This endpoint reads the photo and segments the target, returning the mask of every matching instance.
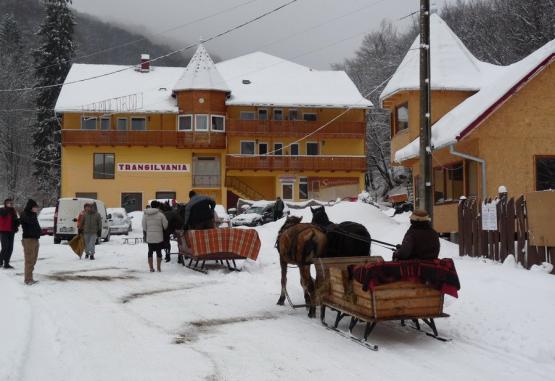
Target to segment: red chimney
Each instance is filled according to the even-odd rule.
[[[141,54],[141,58],[140,69],[141,72],[149,72],[150,70],[150,55],[148,54]]]

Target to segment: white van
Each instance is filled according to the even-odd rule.
[[[54,243],[58,244],[63,240],[70,240],[78,233],[77,224],[77,220],[79,213],[83,211],[85,203],[90,203],[97,206],[96,208],[102,219],[102,232],[101,237],[106,243],[110,238],[110,234],[108,221],[110,217],[106,212],[105,204],[102,201],[88,198],[60,198],[57,203],[54,218]]]

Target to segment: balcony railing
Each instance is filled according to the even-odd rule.
[[[229,170],[259,170],[282,171],[351,171],[362,172],[366,171],[366,158],[362,156],[281,156],[277,155],[273,156],[235,155],[227,155],[226,160],[226,168]]]
[[[227,119],[227,134],[237,136],[241,135],[246,136],[261,136],[265,135],[278,136],[304,136],[315,131],[327,123],[324,121],[281,121],[269,120],[265,121],[257,120],[247,120]],[[331,138],[364,138],[366,125],[364,122],[340,122],[336,121],[331,123],[314,134],[315,136]]]
[[[66,129],[62,131],[62,144],[65,146],[83,146],[87,145],[102,146],[152,146],[186,148],[203,148],[226,149],[226,136],[224,133],[204,132],[184,132],[161,130],[131,131],[99,130],[91,130]]]

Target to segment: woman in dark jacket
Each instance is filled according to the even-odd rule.
[[[415,210],[412,214],[410,218],[411,225],[404,237],[403,242],[393,255],[393,260],[408,260],[415,259],[426,260],[437,259],[439,254],[440,249],[439,234],[432,228],[430,218],[425,210]]]
[[[37,283],[33,278],[33,270],[38,258],[39,242],[41,234],[41,228],[39,224],[37,216],[38,209],[38,205],[34,200],[29,199],[20,217],[21,226],[23,231],[22,242],[24,253],[25,270],[24,275],[24,281],[26,285],[31,285]]]

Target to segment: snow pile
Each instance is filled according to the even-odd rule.
[[[22,251],[18,235],[12,262],[16,271],[0,271],[3,307],[0,323],[4,328],[0,343],[0,380],[154,380],[322,380],[367,379],[369,374],[384,375],[390,381],[405,381],[409,379],[444,380],[447,374],[450,380],[548,380],[555,374],[555,332],[552,328],[555,314],[555,276],[496,264],[476,258],[458,258],[458,246],[442,240],[442,256],[454,258],[462,285],[459,299],[446,298],[445,312],[452,317],[435,321],[442,335],[453,339],[452,343],[442,343],[399,326],[398,322],[379,323],[369,339],[381,349],[373,353],[321,327],[319,321],[307,319],[305,310],[274,305],[280,293],[280,264],[274,243],[283,219],[257,228],[262,245],[258,261],[243,262],[243,271],[239,273],[213,269],[207,275],[194,272],[172,262],[163,266],[161,274],[147,272],[146,245],[122,245],[122,236],[97,246],[96,261],[79,260],[66,245],[53,245],[51,236],[41,239],[40,257],[35,274],[40,283],[29,288],[22,285]],[[365,224],[374,238],[393,243],[400,243],[409,224],[406,216],[387,217],[373,206],[358,202],[343,202],[325,209],[333,222],[352,220]],[[297,269],[291,268],[288,273],[288,292],[295,303],[304,300]],[[133,212],[134,234],[140,234],[140,212]],[[391,251],[373,246],[373,254],[390,258]],[[310,209],[290,211],[310,221]],[[361,327],[355,327],[355,335],[361,336]],[[339,327],[347,330],[347,319]]]
[[[215,90],[228,92],[230,91],[225,81],[222,77],[209,54],[201,43],[200,44],[181,77],[177,82],[173,88],[174,91],[185,90]]]

